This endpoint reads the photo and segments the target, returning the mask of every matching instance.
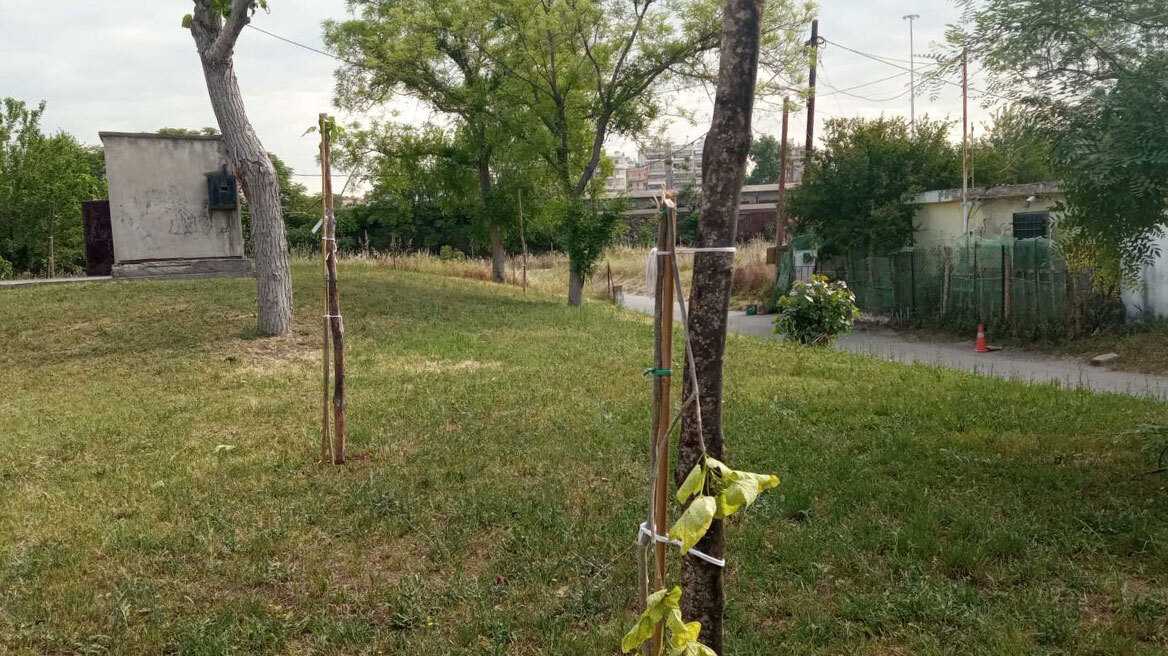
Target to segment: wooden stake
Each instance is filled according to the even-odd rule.
[[[526,292],[527,286],[527,263],[528,253],[525,238],[524,223],[522,201],[522,190],[518,189],[518,204],[519,222],[521,243],[523,252],[522,269],[522,281],[523,291]]]
[[[323,113],[318,117],[321,134],[322,192],[325,217],[324,229],[325,233],[327,280],[327,318],[331,331],[334,364],[333,419],[332,464],[337,465],[346,463],[345,404],[345,388],[344,327],[340,312],[337,276],[336,220],[333,205],[333,195],[331,183],[331,148],[328,115]]]
[[[676,208],[671,208],[664,212],[660,221],[657,247],[659,252],[671,254],[658,256],[657,293],[655,308],[655,369],[659,372],[672,370],[672,358],[674,311],[674,289],[675,241],[673,225],[676,219]],[[657,473],[653,485],[653,533],[664,534],[668,531],[669,439],[668,431],[672,412],[670,375],[654,375],[653,438],[651,442],[651,464]],[[665,588],[666,564],[666,544],[654,542],[654,589]],[[651,647],[653,655],[660,652],[663,625],[659,624],[655,629]],[[671,191],[666,193],[667,198],[675,200],[676,196]]]
[[[320,453],[321,462],[326,464],[331,463],[332,459],[330,404],[330,393],[329,389],[330,381],[330,319],[326,316],[322,316],[322,352],[323,374],[322,427]],[[327,204],[322,200],[321,231],[321,246],[322,262],[324,275],[322,281],[322,303],[323,315],[329,314],[329,286],[328,261],[329,253],[326,226],[328,219]],[[321,125],[322,135],[320,149],[320,156],[322,163],[326,161],[324,142],[325,138],[322,120]]]

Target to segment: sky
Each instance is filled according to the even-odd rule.
[[[42,125],[50,131],[65,130],[86,143],[99,143],[98,131],[152,132],[163,127],[199,128],[216,125],[192,38],[180,23],[191,4],[183,0],[118,0],[47,2],[40,0],[0,0],[0,94],[33,103],[48,102]],[[916,53],[926,52],[943,39],[946,25],[959,17],[956,7],[947,0],[820,0],[820,34],[830,41],[820,57],[817,123],[834,116],[909,115],[909,95],[887,100],[908,90],[908,75],[904,70],[854,54],[834,44],[894,60],[906,67],[909,56],[908,14],[921,14],[915,28]],[[300,174],[316,173],[317,136],[303,134],[321,112],[337,113],[332,105],[334,60],[247,28],[236,47],[235,63],[249,117],[266,148],[282,157]],[[273,0],[271,12],[256,14],[253,26],[321,50],[321,21],[346,17],[345,0]],[[704,93],[690,93],[679,100],[696,116],[697,124],[674,120],[665,130],[670,138],[683,142],[701,135],[707,128],[712,102]],[[917,96],[917,117],[961,119],[961,88],[947,85],[936,98]],[[421,122],[432,114],[416,101],[402,98],[378,117],[396,115],[399,121]],[[779,134],[781,106],[763,103],[756,108],[755,132]],[[981,129],[990,113],[971,100],[971,121]],[[792,116],[791,138],[802,140],[806,118],[801,114]],[[834,92],[899,74],[904,75],[849,92],[867,99]],[[616,140],[608,145],[609,152],[637,150],[631,142]],[[311,191],[319,190],[319,177],[298,177]],[[345,121],[367,117],[339,115]]]

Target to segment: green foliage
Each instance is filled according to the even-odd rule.
[[[850,332],[859,314],[854,295],[843,281],[828,283],[826,276],[813,275],[810,282],[797,281],[788,294],[779,299],[779,312],[774,321],[775,325],[774,332],[799,343],[811,345],[831,345],[839,334]]]
[[[679,586],[669,590],[661,589],[651,594],[646,600],[646,608],[632,629],[623,636],[621,644],[623,654],[636,649],[653,635],[655,627],[664,620],[666,629],[665,642],[672,656],[716,656],[715,652],[697,641],[701,628],[700,622],[685,623],[680,612],[680,600],[682,592]]]
[[[907,245],[912,237],[914,208],[907,200],[912,194],[931,189],[960,187],[961,174],[960,157],[948,139],[948,123],[917,119],[915,134],[903,118],[829,119],[825,126],[823,146],[805,171],[802,184],[789,193],[790,215],[799,217],[799,230],[812,230],[822,239],[824,255],[852,252],[884,253]]]
[[[0,257],[0,280],[11,278],[14,274],[14,268],[12,264],[1,256]]]
[[[1018,184],[1055,181],[1053,145],[1050,134],[1034,121],[1032,117],[1018,106],[1007,106],[995,114],[990,132],[972,141],[970,148],[970,165],[971,185],[981,187],[1005,184]]]
[[[781,145],[777,139],[769,135],[765,135],[752,141],[749,153],[749,158],[754,164],[754,168],[746,178],[745,185],[776,184],[780,178],[781,158]]]
[[[193,129],[177,127],[165,127],[158,129],[156,134],[174,136],[216,136],[220,134],[218,128],[207,126],[200,129]]]
[[[572,268],[584,277],[591,275],[599,259],[610,242],[616,227],[622,219],[620,201],[607,202],[597,200],[591,201],[570,197],[563,203],[563,218],[559,229],[560,239],[567,250]]]
[[[76,272],[84,265],[84,244],[80,202],[105,196],[104,163],[101,150],[85,146],[64,132],[53,135],[45,135],[39,126],[45,103],[33,108],[14,98],[5,98],[0,105],[0,256],[9,262],[17,272],[47,273],[51,240],[56,272]]]
[[[443,245],[439,252],[440,261],[466,261],[466,255],[461,251],[455,249],[449,245]]]
[[[965,23],[951,28],[947,38],[953,51],[967,47],[972,57],[982,62],[990,78],[992,91],[1020,105],[1032,127],[1053,144],[1054,174],[1066,191],[1066,203],[1058,208],[1064,229],[1075,233],[1082,244],[1096,252],[1097,266],[1130,274],[1157,255],[1152,243],[1160,233],[1168,205],[1168,131],[1163,130],[1163,117],[1168,104],[1168,54],[1168,8],[1162,0],[1115,2],[1111,0],[1084,0],[1070,4],[1056,0],[959,0],[967,11]]]

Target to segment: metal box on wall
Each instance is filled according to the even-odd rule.
[[[212,210],[226,210],[235,209],[238,203],[237,196],[237,188],[235,176],[224,169],[219,172],[208,174],[208,208]]]

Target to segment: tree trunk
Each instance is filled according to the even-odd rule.
[[[493,283],[505,283],[505,262],[506,256],[502,239],[501,228],[496,215],[491,211],[489,203],[492,191],[492,184],[490,170],[490,156],[488,152],[483,152],[479,158],[478,169],[481,201],[484,211],[491,212],[488,218],[488,229],[491,251],[491,276]]]
[[[569,283],[568,302],[570,306],[575,307],[582,306],[584,282],[584,276],[576,270],[575,263],[571,261],[569,263],[570,270]]]
[[[751,122],[760,43],[760,25],[764,0],[725,0],[718,87],[712,121],[704,151],[702,203],[697,239],[699,247],[726,247],[735,244],[738,205],[751,137]],[[723,459],[722,410],[723,365],[732,274],[733,256],[725,253],[698,253],[695,258],[688,327],[692,342],[693,360],[699,385],[702,426],[699,430],[692,405],[683,417],[675,477],[679,485],[701,457],[701,437],[711,457]],[[682,611],[686,621],[701,621],[701,641],[719,654],[723,653],[723,615],[724,601],[722,569],[686,555],[682,568]],[[724,554],[724,522],[716,521],[696,548],[718,558]],[[691,379],[686,377],[683,398],[689,398],[693,391]]]
[[[248,21],[249,1],[235,0],[226,25],[209,0],[197,0],[191,28],[200,56],[209,95],[232,165],[240,175],[244,194],[248,202],[251,218],[252,244],[256,265],[259,334],[267,336],[283,335],[290,330],[292,317],[292,291],[287,242],[279,195],[279,186],[274,166],[248,120],[232,61],[232,51],[239,31]]]

